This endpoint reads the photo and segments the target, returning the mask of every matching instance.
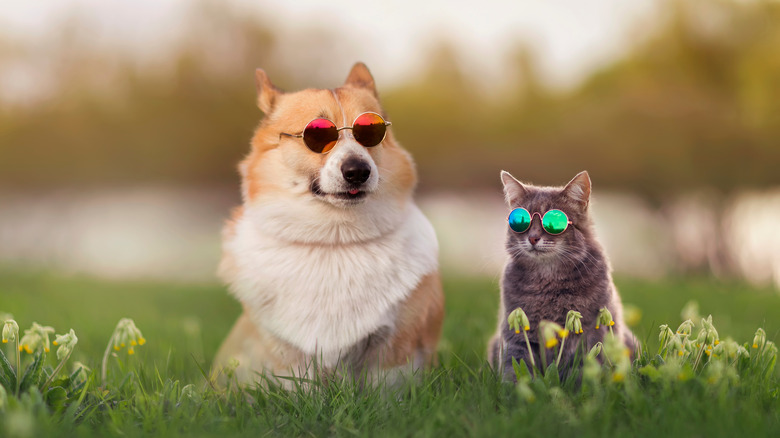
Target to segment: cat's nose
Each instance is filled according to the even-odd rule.
[[[529,237],[529,239],[528,239],[532,246],[534,246],[542,239],[539,237]]]

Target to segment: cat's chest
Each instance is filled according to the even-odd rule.
[[[589,323],[594,322],[599,309],[608,305],[610,297],[606,282],[598,282],[586,284],[562,281],[556,282],[532,282],[508,284],[505,278],[502,300],[507,313],[521,307],[531,322],[531,326],[536,326],[541,320],[548,320],[563,325],[567,313],[571,310],[579,311],[583,316],[583,323]]]

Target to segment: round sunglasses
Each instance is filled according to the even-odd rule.
[[[510,227],[514,232],[523,233],[527,231],[531,226],[532,221],[535,216],[539,214],[544,231],[552,235],[558,235],[563,233],[572,223],[563,211],[556,209],[549,210],[543,215],[538,212],[531,214],[524,208],[515,208],[510,213],[507,219]]]
[[[315,153],[327,153],[337,144],[340,130],[351,129],[356,141],[365,147],[372,147],[381,143],[386,136],[387,128],[391,123],[383,119],[379,114],[372,112],[366,112],[357,116],[352,125],[339,128],[331,120],[324,118],[316,118],[307,124],[301,134],[280,133],[280,137],[285,136],[297,138],[302,138],[306,146]]]

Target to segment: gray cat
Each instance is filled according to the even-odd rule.
[[[581,311],[583,334],[570,334],[565,345],[559,370],[563,376],[572,368],[580,344],[584,344],[585,352],[598,342],[603,341],[609,329],[603,326],[596,330],[599,309],[607,307],[614,319],[613,333],[627,345],[632,352],[636,351],[636,340],[623,321],[621,301],[611,277],[609,263],[604,251],[595,236],[589,210],[591,183],[588,173],[584,171],[575,176],[565,187],[540,187],[521,183],[507,172],[502,171],[501,177],[507,202],[510,210],[525,208],[510,214],[506,246],[509,256],[501,282],[501,301],[498,318],[498,331],[489,344],[488,358],[493,366],[508,380],[515,380],[511,358],[531,364],[524,336],[510,329],[507,323],[508,314],[519,306],[525,311],[530,322],[529,338],[536,365],[540,364],[538,325],[541,320],[550,320],[563,326],[568,310]],[[553,362],[553,350],[547,350],[546,364]],[[544,220],[548,230],[543,228],[542,219],[550,210],[555,210]]]

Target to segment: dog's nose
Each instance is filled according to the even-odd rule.
[[[348,159],[341,165],[341,171],[344,178],[347,182],[354,184],[364,184],[368,179],[371,172],[371,166],[366,162],[359,159]]]

